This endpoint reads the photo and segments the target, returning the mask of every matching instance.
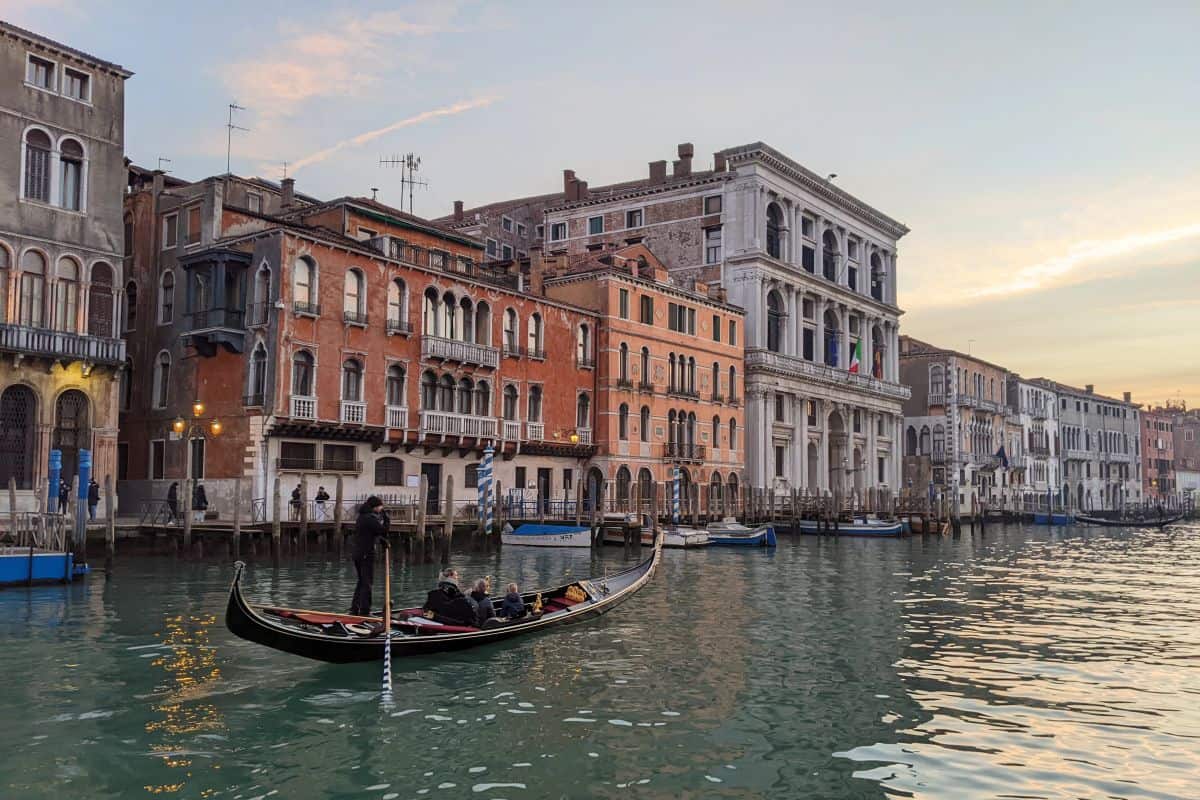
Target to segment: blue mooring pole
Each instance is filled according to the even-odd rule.
[[[92,455],[89,450],[81,449],[78,454],[79,471],[78,476],[78,486],[73,548],[78,561],[82,561],[85,557],[87,509],[88,486],[90,482]]]
[[[51,449],[49,453],[48,486],[48,493],[46,510],[52,513],[58,510],[58,502],[60,487],[62,460],[62,452],[57,449]]]

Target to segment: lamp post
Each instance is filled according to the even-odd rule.
[[[185,550],[190,550],[192,527],[192,480],[193,476],[192,461],[193,457],[191,442],[195,439],[206,440],[206,434],[210,434],[214,437],[219,436],[224,428],[218,418],[207,419],[203,417],[205,410],[204,404],[197,401],[192,404],[190,420],[179,416],[172,422],[172,428],[175,434],[182,437],[185,443],[185,476],[183,498],[185,505],[183,542]]]

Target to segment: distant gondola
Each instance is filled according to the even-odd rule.
[[[1086,516],[1077,514],[1075,518],[1077,522],[1090,525],[1109,527],[1162,527],[1176,522],[1182,519],[1182,515],[1177,515],[1170,517],[1147,517],[1132,519],[1114,519]]]
[[[532,606],[540,594],[543,612],[510,622],[497,620],[482,628],[434,624],[422,618],[420,608],[398,610],[392,614],[391,657],[431,654],[473,647],[592,618],[608,612],[648,583],[661,558],[661,537],[651,556],[637,565],[611,575],[577,581],[559,587],[524,593],[525,602]],[[226,625],[235,636],[282,651],[330,663],[378,661],[383,652],[382,618],[267,606],[251,606],[240,591],[244,564],[237,562],[226,613]]]

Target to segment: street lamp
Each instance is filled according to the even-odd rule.
[[[188,420],[178,416],[172,423],[172,431],[185,442],[185,476],[183,498],[185,504],[184,515],[184,547],[191,548],[192,505],[193,456],[191,442],[196,439],[205,440],[209,434],[215,438],[223,432],[223,425],[218,418],[202,419],[206,406],[201,402],[197,401],[192,404],[192,419]]]

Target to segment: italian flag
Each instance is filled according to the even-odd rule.
[[[855,342],[854,347],[852,351],[850,363],[848,371],[853,374],[859,374],[861,362],[861,340]]]

